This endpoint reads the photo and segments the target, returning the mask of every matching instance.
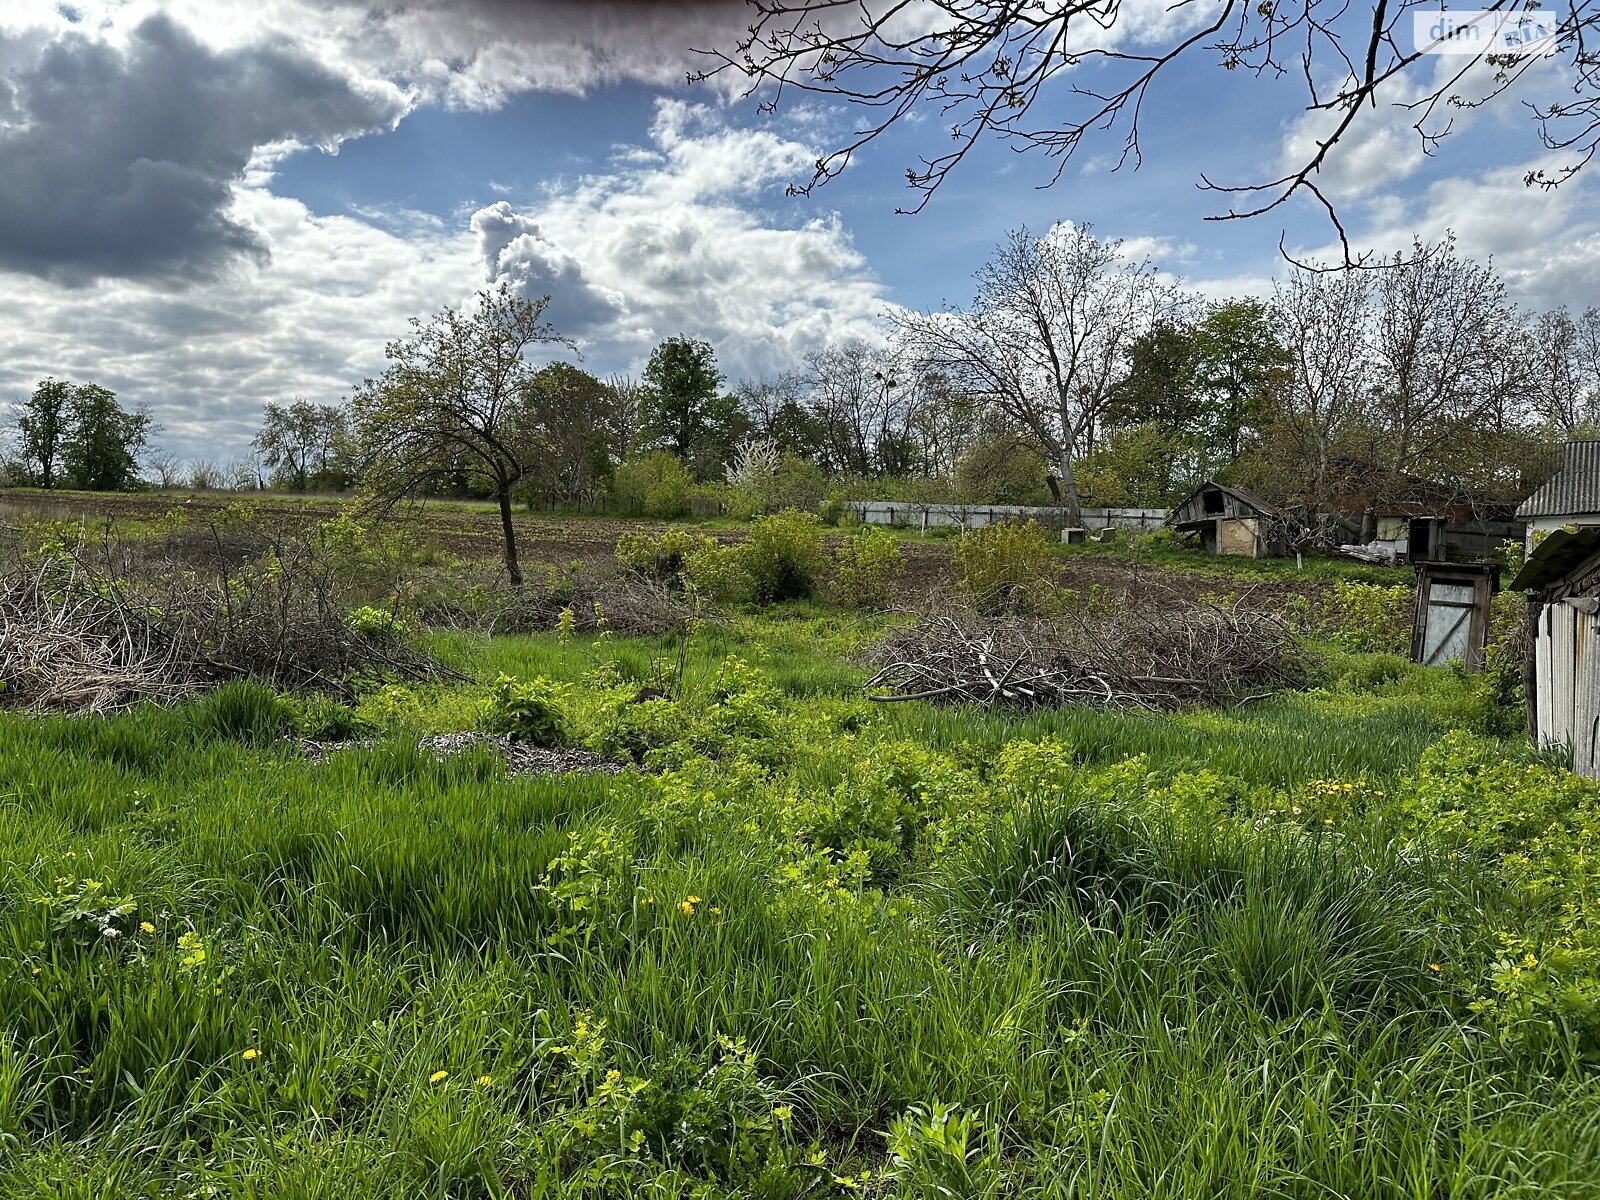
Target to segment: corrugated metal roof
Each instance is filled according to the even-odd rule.
[[[1561,470],[1517,509],[1516,516],[1520,519],[1593,513],[1600,513],[1600,440],[1582,440],[1566,443]]]
[[[1524,591],[1538,589],[1564,576],[1600,550],[1600,526],[1588,525],[1573,530],[1558,529],[1539,543],[1509,586],[1509,590]]]

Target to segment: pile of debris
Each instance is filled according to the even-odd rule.
[[[349,603],[336,581],[305,556],[288,550],[225,575],[188,570],[145,570],[125,558],[93,557],[60,550],[33,556],[14,554],[0,562],[0,704],[38,711],[108,712],[142,701],[173,703],[230,679],[254,678],[279,688],[314,688],[350,693],[349,679],[356,671],[409,681],[450,673],[390,627],[362,631],[349,620]]]
[[[483,749],[505,761],[510,775],[519,776],[588,772],[621,774],[623,765],[589,750],[577,747],[543,747],[513,740],[503,735],[480,732],[462,732],[424,737],[418,743],[418,747],[440,759],[476,749]]]
[[[880,668],[865,686],[870,700],[884,702],[917,700],[1029,709],[1079,704],[1104,709],[1172,710],[1195,706],[1222,706],[1254,701],[1305,682],[1294,631],[1278,616],[1262,611],[1199,603],[1161,592],[1139,604],[1068,612],[1051,619],[1019,616],[985,617],[970,609],[948,608],[922,615],[915,626],[894,632],[874,649],[872,662]]]

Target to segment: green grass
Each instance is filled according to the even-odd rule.
[[[1174,572],[1255,580],[1278,580],[1328,583],[1342,580],[1390,585],[1413,583],[1413,575],[1409,568],[1383,567],[1340,558],[1311,554],[1303,555],[1303,564],[1297,566],[1295,558],[1251,558],[1234,555],[1209,555],[1196,548],[1176,544],[1152,545],[1135,538],[1124,537],[1113,540],[1061,547],[1060,553],[1069,561],[1079,557],[1112,560]]]
[[[802,606],[703,629],[689,641],[681,699],[642,733],[652,772],[513,780],[483,754],[438,763],[411,744],[416,730],[470,727],[486,688],[422,689],[365,703],[380,740],[312,765],[274,737],[284,715],[267,695],[236,688],[186,708],[101,719],[0,719],[0,1198],[75,1196],[376,1197],[731,1196],[1388,1197],[1593,1196],[1600,1185],[1600,1096],[1577,1026],[1533,1042],[1480,1007],[1498,931],[1532,922],[1491,855],[1436,842],[1411,802],[1444,779],[1490,796],[1488,776],[1422,774],[1467,709],[1468,681],[1423,669],[1331,672],[1328,689],[1229,711],[1163,717],[1069,711],[1024,715],[864,703],[848,652],[873,630],[833,611]],[[440,654],[479,677],[547,675],[565,684],[575,725],[597,745],[640,712],[624,698],[680,661],[677,644],[656,639],[438,636]],[[1525,745],[1466,740],[1533,780],[1547,770]]]

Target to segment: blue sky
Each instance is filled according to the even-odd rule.
[[[904,167],[943,141],[936,115],[890,131],[837,180],[803,198],[783,193],[860,115],[811,99],[767,115],[711,86],[685,87],[686,46],[721,40],[746,19],[736,0],[667,4],[423,0],[392,11],[344,0],[86,0],[69,16],[47,0],[9,0],[0,10],[0,402],[22,396],[44,375],[96,380],[154,411],[173,452],[226,460],[244,453],[265,402],[303,396],[330,403],[383,366],[382,347],[415,317],[461,301],[498,277],[553,296],[550,314],[597,374],[637,370],[657,340],[682,331],[712,341],[730,378],[789,370],[831,339],[882,336],[889,307],[927,308],[969,297],[972,274],[1009,228],[1087,222],[1208,295],[1265,294],[1284,269],[1278,238],[1303,255],[1329,254],[1332,228],[1301,201],[1253,221],[1208,223],[1225,198],[1198,190],[1199,174],[1243,182],[1266,178],[1306,139],[1301,83],[1220,71],[1209,56],[1178,62],[1159,82],[1142,119],[1143,167],[1109,172],[1121,135],[1085,144],[1054,187],[1040,190],[1054,163],[995,144],[981,146],[917,217],[902,216]],[[1359,248],[1382,252],[1454,231],[1464,252],[1493,260],[1529,308],[1600,303],[1600,212],[1587,175],[1550,195],[1522,187],[1523,172],[1548,161],[1514,102],[1463,115],[1435,157],[1423,158],[1404,110],[1388,102],[1366,113],[1322,176]],[[1129,20],[1163,21],[1160,8],[1131,6]],[[1392,92],[1398,102],[1421,88],[1415,71]],[[1540,87],[1565,80],[1558,63],[1541,66]]]

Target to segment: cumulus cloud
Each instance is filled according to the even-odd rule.
[[[810,148],[765,131],[729,129],[707,108],[665,99],[659,102],[649,146],[620,152],[613,173],[582,178],[569,188],[519,207],[503,200],[479,210],[472,219],[487,277],[515,279],[531,294],[552,294],[551,318],[601,360],[637,362],[658,340],[680,332],[712,341],[730,374],[759,374],[795,364],[805,352],[838,337],[880,338],[884,293],[835,213],[818,217],[790,201],[788,211],[761,212],[762,204],[784,205],[782,189],[797,167],[816,157]]]
[[[265,403],[301,396],[332,403],[384,367],[383,345],[407,332],[407,319],[465,303],[490,279],[511,278],[532,294],[552,294],[551,320],[581,343],[584,367],[600,374],[639,369],[657,341],[680,332],[710,340],[731,377],[796,366],[804,352],[841,336],[879,337],[883,294],[837,217],[781,220],[760,210],[761,201],[781,202],[783,171],[805,149],[761,132],[725,130],[711,112],[664,103],[645,153],[621,157],[613,173],[587,177],[518,205],[505,200],[451,221],[397,209],[326,216],[270,192],[268,177],[234,187],[224,217],[270,254],[241,262],[227,277],[194,279],[178,290],[159,279],[103,277],[69,290],[39,276],[0,274],[0,401],[21,397],[46,375],[100,382],[131,403],[148,403],[165,429],[162,442],[180,454],[227,457],[244,452]]]
[[[394,86],[357,82],[305,56],[290,42],[276,38],[245,48],[216,52],[165,15],[153,15],[133,26],[122,45],[70,29],[41,42],[34,36],[35,54],[10,72],[0,115],[0,266],[77,284],[98,276],[194,276],[212,273],[239,256],[260,258],[266,244],[229,213],[232,186],[261,146],[285,140],[334,146],[344,138],[390,125],[404,110],[405,100]]]

